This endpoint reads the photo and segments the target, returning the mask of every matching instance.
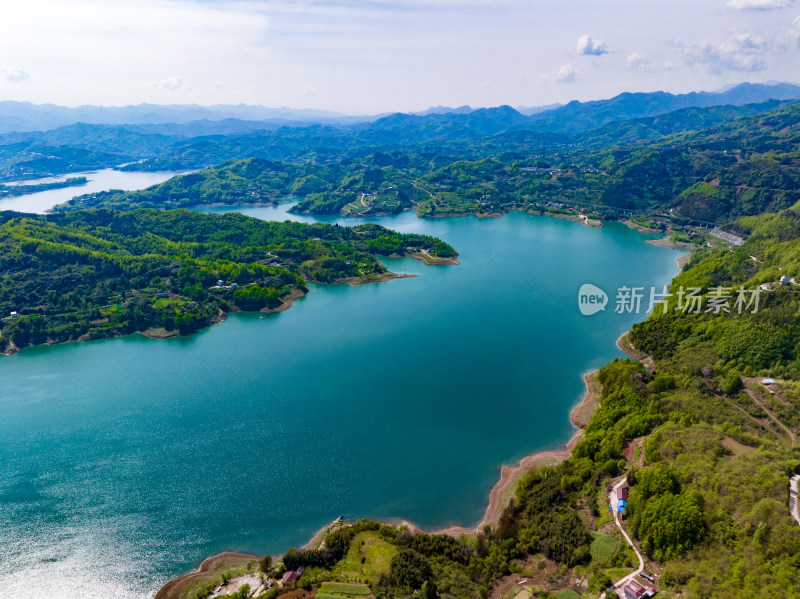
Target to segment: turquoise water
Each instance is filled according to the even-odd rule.
[[[577,289],[588,281],[614,295],[617,286],[665,285],[677,272],[676,251],[645,244],[646,236],[614,223],[599,230],[564,221],[515,213],[498,220],[473,218],[421,220],[409,214],[375,220],[394,229],[438,235],[459,250],[461,266],[429,267],[410,259],[385,259],[391,270],[420,276],[364,286],[315,286],[289,310],[263,319],[244,313],[187,338],[152,340],[139,336],[79,344],[31,348],[0,361],[0,586],[8,597],[148,597],[169,578],[193,568],[206,555],[225,549],[275,553],[305,543],[316,530],[337,516],[407,519],[430,529],[452,524],[473,525],[480,520],[500,467],[537,450],[558,447],[573,434],[567,414],[583,392],[582,374],[620,355],[613,341],[644,314],[621,316],[610,310],[586,318],[577,311]],[[243,210],[259,218],[286,219],[286,207]]]

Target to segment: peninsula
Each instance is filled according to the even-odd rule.
[[[140,209],[123,212],[108,210],[73,211],[68,214],[40,216],[10,212],[0,212],[0,312],[0,350],[11,354],[28,345],[97,339],[138,332],[155,337],[186,334],[223,319],[228,312],[244,310],[280,311],[308,291],[306,282],[360,284],[397,278],[378,261],[377,255],[408,255],[429,264],[457,264],[455,249],[439,239],[423,235],[397,233],[375,224],[345,227],[335,225],[267,222],[237,214],[207,215],[187,210],[163,211]]]

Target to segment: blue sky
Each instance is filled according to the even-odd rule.
[[[28,0],[6,4],[0,20],[0,99],[62,104],[241,103],[326,109],[355,114],[424,109],[432,105],[536,105],[610,97],[623,91],[671,91],[714,90],[743,81],[797,81],[800,64],[800,5],[793,0],[443,0],[259,1],[117,0]]]

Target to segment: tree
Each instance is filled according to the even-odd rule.
[[[392,559],[390,565],[390,576],[392,581],[395,585],[410,590],[420,589],[424,583],[432,578],[432,570],[429,561],[421,554],[411,549],[405,548],[401,548]]]
[[[260,568],[261,572],[266,573],[271,569],[272,563],[272,558],[268,555],[264,555],[261,559],[259,563]]]

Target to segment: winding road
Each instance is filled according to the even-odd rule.
[[[639,566],[637,570],[632,573],[627,575],[612,585],[616,589],[621,588],[642,572],[644,568],[644,560],[641,554],[636,547],[627,533],[623,528],[619,519],[617,495],[618,489],[622,486],[627,483],[627,477],[623,477],[614,487],[610,494],[609,499],[613,511],[615,523],[628,543],[635,553],[639,561]],[[600,599],[603,599],[608,595],[606,590],[600,595]]]

